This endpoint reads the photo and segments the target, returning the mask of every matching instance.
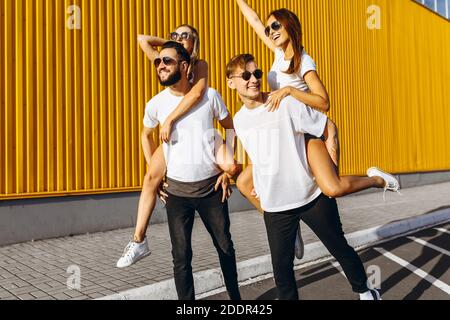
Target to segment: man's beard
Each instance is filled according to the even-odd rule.
[[[174,85],[180,81],[181,79],[182,73],[181,75],[181,70],[178,68],[174,73],[169,76],[167,80],[163,81],[162,81],[160,77],[158,75],[160,83],[160,84],[165,87],[169,87]]]

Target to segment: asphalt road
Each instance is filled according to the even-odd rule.
[[[383,300],[450,300],[450,223],[425,230],[366,249],[359,252],[368,274],[370,283],[381,288]],[[295,271],[299,290],[300,300],[358,300],[359,296],[352,291],[350,286],[337,263],[331,261]],[[244,300],[275,300],[277,295],[273,277],[269,279],[241,287],[241,293]],[[227,293],[221,293],[207,298],[204,300],[228,300]]]

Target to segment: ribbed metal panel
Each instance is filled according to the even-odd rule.
[[[256,55],[263,70],[269,70],[273,57],[245,22],[233,0],[0,0],[0,93],[1,99],[0,122],[0,199],[131,191],[138,189],[146,168],[140,147],[140,133],[145,104],[154,94],[161,90],[152,67],[139,49],[136,39],[138,33],[165,36],[179,24],[190,23],[199,29],[201,40],[201,56],[210,63],[210,85],[220,91],[229,107],[234,113],[239,106],[236,95],[227,88],[224,77],[226,61],[237,53],[250,52]],[[298,14],[303,24],[305,48],[315,60],[332,100],[331,118],[335,120],[340,130],[343,157],[342,170],[344,174],[363,174],[367,167],[376,165],[396,173],[443,170],[450,170],[450,106],[446,97],[450,82],[450,23],[410,0],[279,0],[263,1],[248,1],[264,19],[272,9],[287,7]],[[66,28],[67,10],[70,5],[80,6],[82,16],[81,31]],[[367,8],[373,3],[381,8],[381,30],[367,29]]]

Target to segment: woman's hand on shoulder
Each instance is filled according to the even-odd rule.
[[[269,94],[268,104],[267,107],[269,112],[274,112],[279,109],[281,101],[288,96],[291,95],[291,88],[292,87],[288,86],[275,91],[274,91]]]

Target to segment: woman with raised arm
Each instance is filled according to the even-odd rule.
[[[141,48],[152,63],[160,56],[157,48],[162,46],[169,41],[176,41],[182,44],[191,55],[190,74],[190,80],[192,84],[192,88],[179,105],[169,116],[165,123],[161,126],[160,137],[163,142],[169,143],[173,125],[202,100],[208,87],[208,62],[199,59],[199,52],[200,46],[199,35],[196,29],[190,25],[184,24],[179,27],[169,35],[169,39],[163,39],[155,36],[139,35],[138,41]],[[149,222],[156,205],[156,201],[159,191],[162,202],[166,195],[161,189],[166,170],[166,161],[162,146],[157,147],[143,149],[156,150],[151,154],[145,155],[148,167],[148,171],[144,179],[143,186],[139,202],[137,217],[137,221],[133,238],[126,247],[121,258],[117,261],[117,268],[124,268],[130,266],[150,254],[148,243],[146,235]],[[240,172],[240,168],[233,159],[233,150],[227,149],[223,143],[216,151],[216,159],[221,168],[231,177]],[[148,143],[149,140],[144,130],[141,143]],[[216,190],[221,186],[222,175],[215,186]],[[231,122],[226,129],[234,129]]]
[[[322,112],[328,112],[330,107],[328,94],[317,72],[315,62],[305,51],[302,42],[302,30],[300,22],[297,16],[287,9],[282,9],[271,12],[264,25],[255,11],[249,6],[245,0],[236,0],[241,11],[249,23],[261,39],[275,54],[275,60],[268,76],[269,85],[272,91],[269,100],[269,110],[273,111],[279,108],[280,101],[287,96],[291,96],[308,106]],[[368,177],[348,176],[339,176],[339,147],[337,129],[335,124],[329,120],[328,127],[324,137],[307,136],[307,152],[309,165],[318,185],[324,194],[333,198],[339,197],[374,187],[392,191],[398,191],[400,186],[397,180],[391,175],[384,172],[377,168],[370,168],[367,172]],[[256,207],[261,210],[253,185],[252,166],[250,165],[242,172],[237,181],[238,190]],[[303,249],[299,225],[296,243],[296,257],[300,259],[303,255]]]

